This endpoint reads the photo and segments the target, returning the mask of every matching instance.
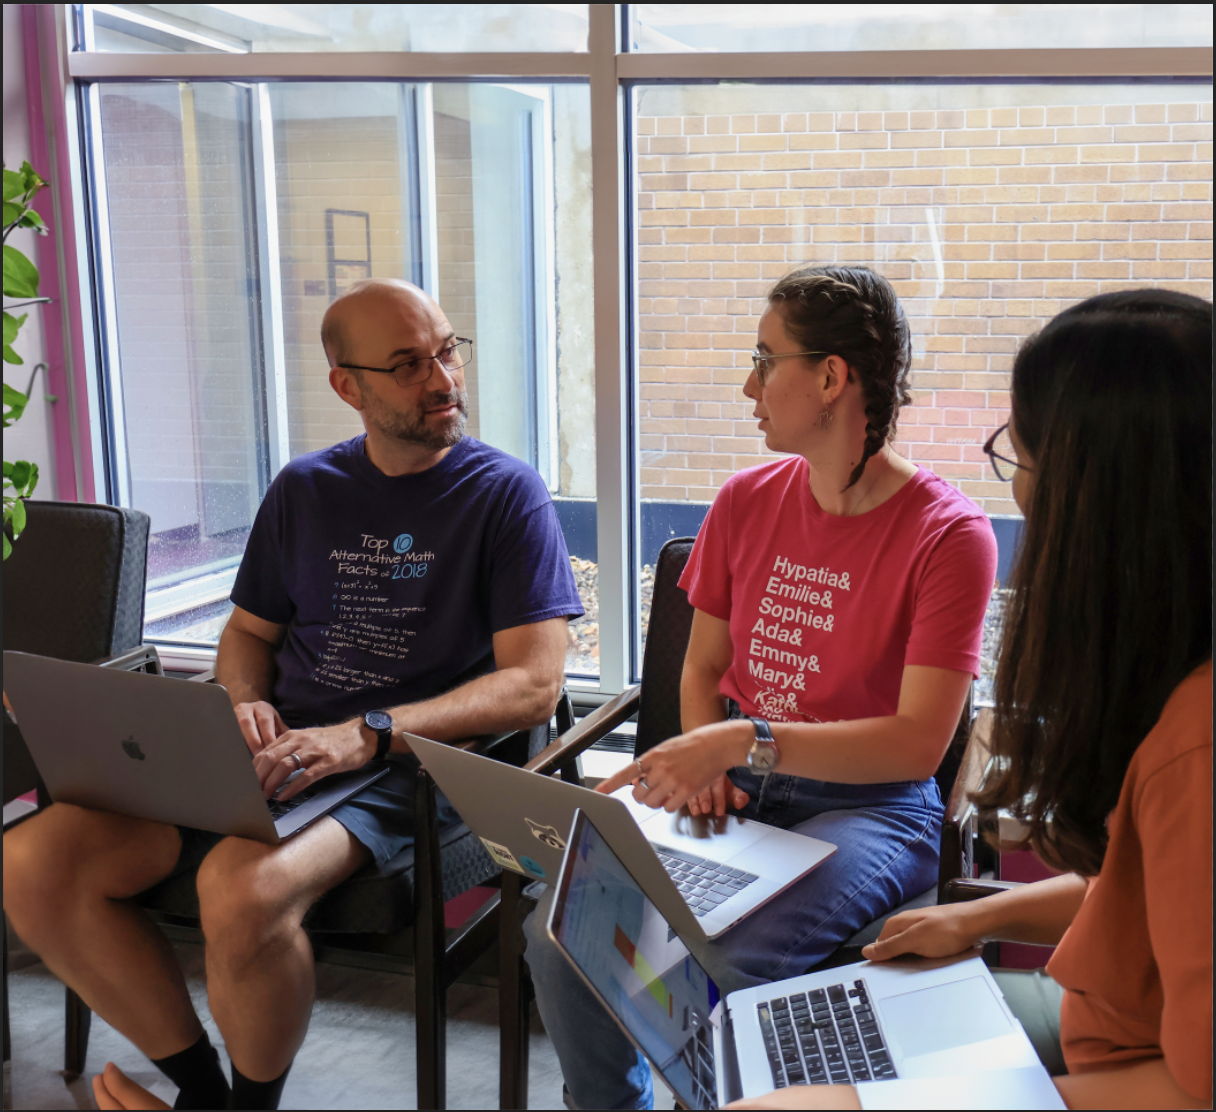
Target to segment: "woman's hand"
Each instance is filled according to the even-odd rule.
[[[740,809],[746,805],[750,797],[747,793],[736,787],[724,773],[708,787],[688,801],[688,808],[691,815],[723,816],[728,808]]]
[[[871,961],[881,961],[908,954],[930,957],[945,957],[964,952],[979,944],[984,939],[969,904],[963,903],[915,909],[891,916],[884,925],[878,940],[862,948],[862,956]]]
[[[728,769],[743,764],[754,740],[754,728],[748,719],[740,719],[713,723],[670,739],[646,753],[637,761],[601,783],[596,790],[607,794],[631,782],[635,784],[634,799],[654,808],[663,807],[671,813],[707,791],[712,801],[713,786]]]

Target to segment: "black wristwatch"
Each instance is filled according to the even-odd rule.
[[[779,761],[779,750],[774,740],[770,725],[767,720],[757,717],[750,717],[755,731],[755,740],[747,755],[747,767],[754,771],[762,774],[772,771]]]
[[[372,710],[365,713],[363,717],[364,724],[375,733],[377,740],[377,747],[374,760],[384,760],[388,755],[391,746],[393,721],[391,716],[386,710]]]

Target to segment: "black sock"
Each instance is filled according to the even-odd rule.
[[[242,1110],[277,1109],[291,1065],[278,1078],[267,1082],[257,1082],[242,1076],[233,1063],[232,1068],[232,1108]]]
[[[211,1044],[205,1031],[194,1045],[178,1053],[152,1062],[180,1089],[174,1108],[179,1109],[223,1109],[229,1099],[229,1087],[220,1064],[218,1054]]]

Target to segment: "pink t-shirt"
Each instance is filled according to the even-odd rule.
[[[982,509],[923,467],[881,506],[849,518],[823,512],[809,488],[808,463],[797,455],[741,471],[725,483],[706,517],[681,581],[694,607],[729,623],[735,658],[720,682],[720,693],[737,701],[745,713],[780,721],[809,722],[850,720],[895,714],[905,665],[923,665],[978,674],[983,617],[994,583],[997,560],[995,536]]]

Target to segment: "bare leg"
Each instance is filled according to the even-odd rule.
[[[315,994],[315,973],[311,944],[301,925],[306,911],[318,898],[370,860],[370,853],[333,818],[326,818],[288,841],[274,847],[241,838],[229,838],[211,851],[200,869],[198,883],[206,948],[209,1002],[235,1068],[252,1081],[271,1081],[284,1074],[305,1038]]]
[[[191,1003],[185,981],[169,943],[144,912],[127,901],[171,873],[180,851],[180,838],[174,826],[94,811],[65,804],[55,804],[3,836],[4,908],[18,935],[39,954],[52,972],[75,990],[88,1005],[153,1060],[184,1051],[199,1039],[203,1030]]]

